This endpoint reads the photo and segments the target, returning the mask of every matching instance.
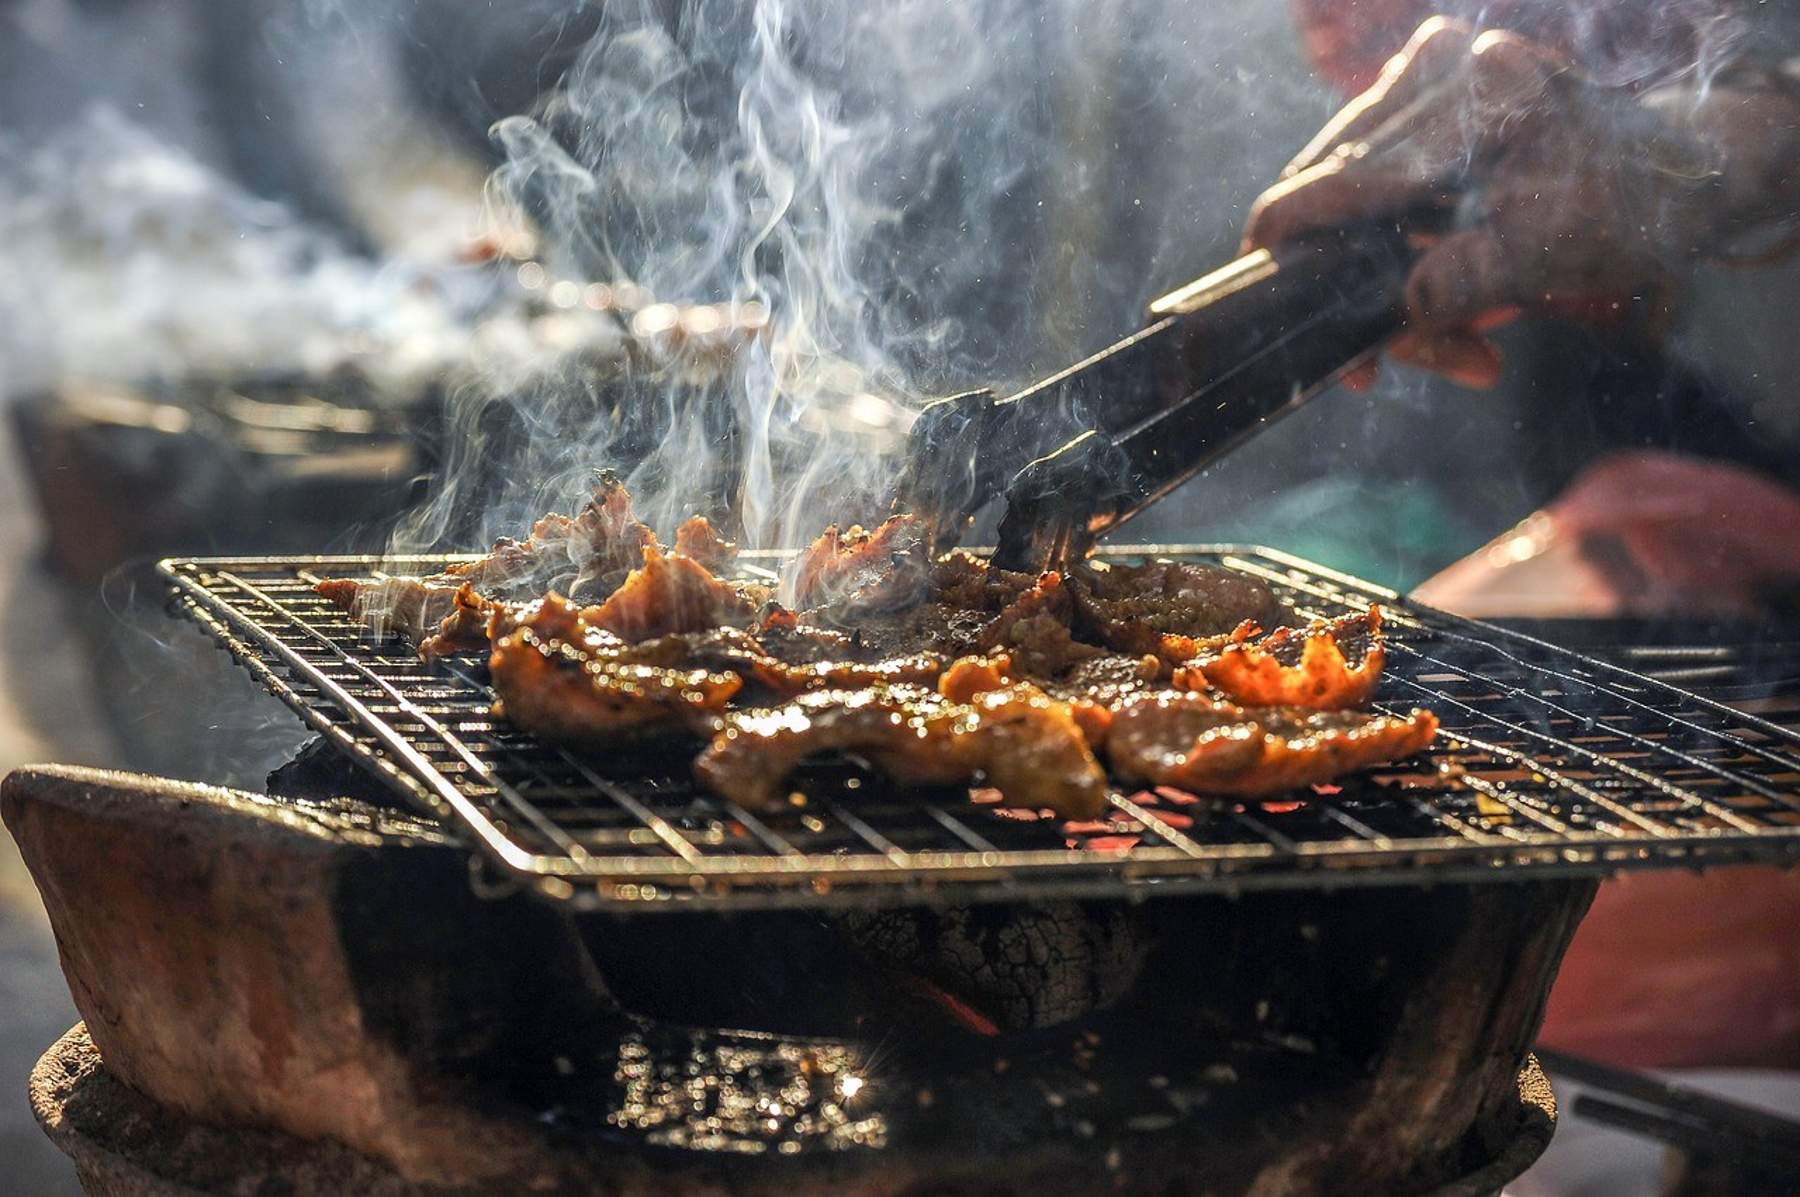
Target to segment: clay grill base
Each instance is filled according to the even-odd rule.
[[[34,1099],[47,1127],[103,1192],[470,1193],[971,1195],[1419,1193],[1483,1170],[1547,1135],[1547,1114],[1522,1131],[1519,1077],[1559,957],[1593,891],[1589,881],[1162,901],[1090,912],[1073,924],[1119,949],[1075,954],[1044,978],[1094,999],[1086,1009],[1008,1006],[1007,988],[1040,976],[1033,952],[1069,913],[1020,906],[898,913],[896,918],[814,928],[838,950],[799,957],[791,924],[748,916],[707,924],[659,914],[582,923],[523,896],[485,902],[471,894],[466,853],[429,823],[353,802],[305,803],[84,769],[15,772],[0,788],[0,808],[44,897],[74,997],[106,1066],[80,1033],[47,1058]],[[754,962],[774,958],[794,987],[847,996],[860,977],[868,1019],[852,1031],[800,1016],[757,1021],[768,1033],[680,1029],[721,1023],[708,1004],[748,1016],[767,1003],[740,1001]],[[996,1017],[986,1037],[879,999],[871,978],[907,976]],[[949,967],[973,934],[996,946],[976,973]],[[389,1187],[335,1179],[329,1168],[371,1169]],[[651,975],[700,1001],[626,983]],[[137,1189],[99,1184],[124,1165]]]

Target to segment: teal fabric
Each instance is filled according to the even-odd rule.
[[[1206,539],[1256,543],[1283,550],[1403,593],[1490,539],[1428,487],[1414,483],[1360,480],[1322,479],[1293,488],[1267,502],[1236,512],[1208,526]]]

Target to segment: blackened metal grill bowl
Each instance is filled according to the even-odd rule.
[[[1737,862],[1800,860],[1800,733],[1520,634],[1404,603],[1396,594],[1269,549],[1228,546],[1144,546],[1103,552],[1111,560],[1168,557],[1215,562],[1268,580],[1299,614],[1324,617],[1384,604],[1390,651],[1379,707],[1434,709],[1444,729],[1429,754],[1281,801],[1212,804],[1172,790],[1116,792],[1106,821],[1072,826],[972,802],[967,790],[901,791],[843,761],[806,770],[793,786],[806,800],[789,813],[759,816],[699,790],[690,780],[691,745],[636,744],[612,753],[577,754],[539,741],[490,716],[493,695],[475,658],[427,667],[400,638],[377,639],[312,590],[317,579],[436,571],[452,557],[176,558],[160,564],[179,605],[311,725],[411,800],[457,823],[499,868],[545,895],[584,907],[829,906],[1265,889],[1508,879]],[[776,554],[746,554],[744,568],[757,573],[779,564]]]

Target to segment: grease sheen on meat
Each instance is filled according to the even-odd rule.
[[[1107,781],[1068,705],[1056,701],[1029,684],[1014,683],[972,694],[967,702],[956,702],[921,686],[881,685],[808,694],[770,710],[728,714],[695,766],[698,779],[722,795],[749,807],[767,809],[781,806],[787,778],[802,761],[825,751],[851,752],[864,757],[889,777],[908,783],[969,785],[984,779],[1016,805],[1049,809],[1069,819],[1091,819],[1107,807]]]
[[[997,788],[1009,804],[1091,819],[1107,806],[1106,760],[1117,778],[1224,796],[1272,795],[1408,756],[1429,745],[1437,725],[1429,712],[1393,715],[1366,712],[1383,665],[1379,612],[1262,634],[1288,617],[1271,589],[1258,579],[1197,563],[1082,564],[1065,573],[1012,574],[964,552],[932,559],[919,521],[897,516],[873,529],[829,530],[794,562],[783,607],[769,587],[724,576],[735,549],[700,517],[683,524],[669,549],[632,516],[624,488],[607,481],[577,517],[545,516],[524,542],[501,541],[487,557],[433,577],[323,582],[319,592],[371,625],[406,632],[427,657],[486,649],[501,711],[517,726],[548,739],[589,747],[652,734],[702,741],[694,772],[713,791],[754,809],[784,809],[793,771],[818,754],[850,753],[901,783]],[[550,561],[591,589],[579,597],[520,595],[518,579],[543,577]]]

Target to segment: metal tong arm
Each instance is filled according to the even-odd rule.
[[[1021,467],[1008,484],[996,562],[1009,569],[1042,570],[1081,557],[1099,537],[1135,516],[1229,451],[1291,412],[1382,346],[1404,323],[1404,285],[1415,255],[1403,222],[1396,219],[1360,225],[1245,257],[1154,302],[1150,311],[1161,318],[1144,332],[1072,370],[1079,379],[1051,380],[994,406],[984,452],[1001,445],[1015,453],[1030,445],[1033,432],[1051,423],[1034,410],[1046,394],[1077,395],[1089,422]],[[1137,347],[1148,340],[1162,342],[1154,353]]]

